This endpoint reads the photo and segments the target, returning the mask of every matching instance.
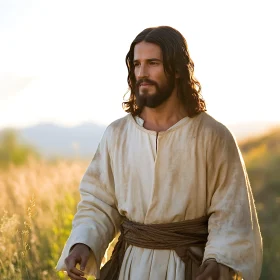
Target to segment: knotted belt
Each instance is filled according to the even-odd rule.
[[[194,264],[198,266],[201,264],[203,255],[197,254],[190,250],[190,247],[200,247],[204,249],[207,241],[208,231],[208,215],[200,218],[178,222],[162,224],[144,224],[133,222],[127,219],[124,220],[121,226],[121,233],[113,251],[111,258],[102,268],[100,274],[100,280],[118,280],[119,275],[126,248],[130,245],[150,249],[167,249],[175,251],[185,264],[186,270],[186,275],[185,279],[191,279],[189,268]]]

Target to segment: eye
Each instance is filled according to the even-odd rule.
[[[139,62],[135,62],[133,63],[134,67],[137,67],[141,64]]]
[[[159,64],[159,62],[157,61],[150,61],[150,65],[153,65],[154,66]]]

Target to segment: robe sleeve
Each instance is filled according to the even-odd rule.
[[[58,270],[66,270],[65,259],[67,257],[72,246],[77,243],[81,243],[85,244],[91,248],[91,254],[84,273],[100,278],[99,277],[101,261],[109,244],[115,236],[118,233],[121,221],[121,217],[116,206],[116,200],[114,192],[114,180],[112,172],[109,151],[106,138],[107,130],[106,131],[91,162],[84,175],[80,184],[80,190],[81,200],[78,205],[76,213],[73,220],[71,233],[64,247],[56,268]]]
[[[260,277],[262,262],[262,241],[253,197],[251,188],[242,156],[234,138],[227,128],[223,127],[219,133],[209,138],[207,156],[207,186],[209,195],[211,199],[210,205],[208,209],[208,215],[210,215],[208,227],[209,235],[204,254],[204,261],[210,258],[215,258],[217,262],[225,265],[233,269],[241,274],[244,280],[256,280]]]

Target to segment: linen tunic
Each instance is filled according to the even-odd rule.
[[[73,221],[73,229],[66,243],[57,265],[57,270],[66,270],[64,260],[68,256],[70,248],[76,243],[83,243],[89,246],[92,251],[85,272],[98,278],[100,265],[107,247],[119,231],[123,215],[130,220],[144,224],[176,222],[210,215],[208,227],[209,234],[203,259],[214,258],[219,262],[241,273],[245,280],[259,280],[262,262],[262,241],[253,197],[243,159],[234,138],[228,129],[205,112],[193,118],[185,117],[167,130],[159,133],[145,129],[141,124],[141,119],[136,119],[129,114],[108,126],[96,152],[80,184],[81,200],[78,205],[78,209]],[[153,279],[184,280],[185,265],[173,250],[155,250],[129,246],[126,251],[119,278],[121,280],[146,280]]]

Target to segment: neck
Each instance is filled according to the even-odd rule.
[[[152,108],[144,107],[140,115],[140,116],[144,121],[144,127],[147,129],[159,132],[161,131],[165,131],[183,118],[187,116],[186,111],[177,96],[176,90],[174,91],[168,100],[167,100],[162,104],[156,108]]]

